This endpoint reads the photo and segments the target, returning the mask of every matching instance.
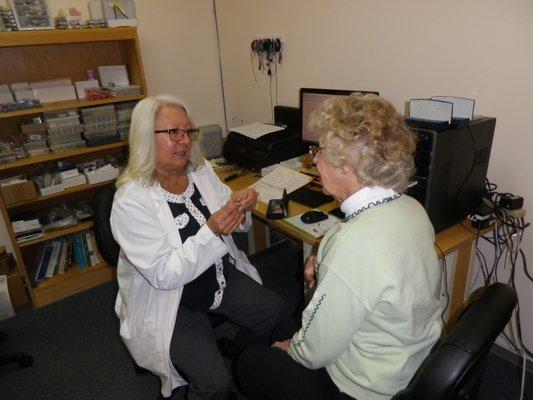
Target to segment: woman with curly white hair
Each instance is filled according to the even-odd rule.
[[[250,399],[388,399],[407,385],[412,376],[441,334],[441,308],[438,297],[441,280],[441,273],[434,248],[434,230],[423,207],[415,200],[403,193],[414,170],[413,153],[415,149],[415,137],[389,102],[375,95],[354,94],[326,101],[312,117],[311,124],[320,132],[319,146],[309,149],[320,173],[324,190],[338,200],[345,215],[343,222],[330,230],[322,240],[316,256],[310,257],[304,272],[307,283],[317,288],[303,315],[301,327],[289,340],[277,342],[271,347],[250,347],[241,356],[237,365],[237,377],[243,391]]]

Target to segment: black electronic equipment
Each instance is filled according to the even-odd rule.
[[[289,194],[289,199],[298,203],[305,205],[309,207],[317,207],[324,204],[329,203],[335,199],[333,197],[325,194],[321,191],[312,189],[306,186],[304,186],[295,190]]]
[[[300,218],[303,223],[309,224],[319,222],[328,219],[328,215],[325,213],[321,211],[317,210],[310,210],[302,214]]]
[[[250,138],[239,133],[230,131],[223,146],[223,153],[225,158],[230,162],[235,163],[252,170],[257,171],[264,167],[272,165],[307,153],[307,147],[301,141],[299,133],[291,132],[285,130],[281,130],[264,135],[256,139]]]
[[[300,134],[301,130],[301,116],[300,109],[297,107],[278,105],[274,107],[274,121],[276,125],[283,126],[289,131],[294,132]]]
[[[317,143],[318,139],[318,133],[309,129],[309,120],[312,112],[318,109],[319,105],[325,101],[335,97],[343,96],[347,96],[353,93],[370,94],[379,95],[379,92],[372,91],[350,90],[324,89],[308,88],[300,88],[299,102],[301,114],[301,134],[302,140],[308,143]]]
[[[416,127],[416,122],[408,121],[417,135],[417,146],[414,157],[416,170],[412,184],[405,192],[418,200],[425,208],[434,227],[436,233],[456,223],[464,218],[481,204],[485,186],[485,180],[488,167],[496,120],[488,117],[478,117],[465,126],[458,126],[451,124],[448,129],[427,129],[431,126],[424,123],[424,129]]]
[[[286,190],[284,189],[282,199],[270,199],[268,205],[266,215],[267,219],[281,219],[286,217],[288,213],[289,200],[288,199]]]

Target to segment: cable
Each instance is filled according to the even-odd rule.
[[[219,70],[221,83],[222,101],[224,117],[225,128],[226,132],[228,131],[227,114],[227,110],[225,97],[224,80],[223,72],[222,67],[221,52],[219,31],[217,14],[216,9],[216,4],[215,0],[213,0],[212,3],[213,7],[213,11],[215,23],[217,42],[217,46],[219,66]]]

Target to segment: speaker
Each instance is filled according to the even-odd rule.
[[[200,131],[200,146],[204,155],[206,159],[216,158],[222,156],[222,146],[223,142],[222,137],[222,130],[220,126],[216,124],[212,124],[214,125],[209,125],[198,127]]]
[[[300,108],[287,106],[278,105],[274,107],[274,116],[275,124],[285,126],[288,130],[296,133],[301,134],[301,113]]]

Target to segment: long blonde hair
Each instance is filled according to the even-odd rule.
[[[185,102],[176,96],[163,94],[162,95],[147,97],[139,102],[135,107],[132,114],[129,137],[129,158],[127,166],[118,178],[116,182],[116,188],[131,180],[139,179],[144,181],[149,182],[155,179],[155,169],[157,157],[154,135],[155,125],[155,120],[158,112],[162,107],[171,106],[176,106],[182,108],[191,120],[191,116]],[[204,159],[198,141],[194,141],[192,145],[191,154],[189,158],[189,164],[193,169],[204,163]]]

